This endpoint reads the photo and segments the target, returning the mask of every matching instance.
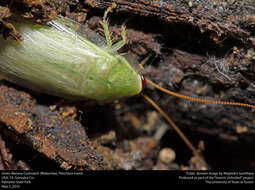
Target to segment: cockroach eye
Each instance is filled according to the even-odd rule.
[[[142,75],[140,75],[141,79],[142,87],[142,91],[146,86],[146,80],[144,76]]]

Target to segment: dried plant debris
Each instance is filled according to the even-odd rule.
[[[21,41],[22,39],[21,35],[19,33],[12,24],[7,22],[6,19],[10,17],[11,17],[12,13],[11,13],[9,8],[0,6],[0,30],[3,35],[4,38],[7,38],[9,36],[13,39],[18,40],[16,41]]]
[[[104,147],[102,151],[104,154],[105,163],[107,163],[107,168],[110,169],[121,169],[125,170],[152,169],[154,163],[153,161],[157,154],[158,144],[159,143],[152,138],[148,137],[140,137],[138,138],[133,140],[125,141],[118,147],[114,150]]]
[[[20,1],[14,0],[5,0],[0,2],[0,31],[4,37],[5,38],[10,37],[15,40],[20,41],[22,40],[22,37],[12,24],[8,22],[8,18],[10,18],[18,14],[19,15],[25,19],[33,19],[34,21],[39,23],[48,21],[53,19],[57,15],[57,11],[55,10],[54,5],[50,0],[24,0]]]
[[[6,144],[1,135],[0,136],[0,170],[31,170],[31,166],[29,165],[25,162],[21,160],[16,161],[13,159],[13,155],[10,153],[10,149],[8,148],[7,148]]]
[[[10,169],[10,165],[12,162],[12,156],[9,152],[9,151],[5,145],[5,143],[1,136],[0,137],[0,170],[6,170]]]

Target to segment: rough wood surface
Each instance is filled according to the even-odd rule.
[[[184,1],[158,0],[154,1],[142,0],[133,0],[129,1],[123,0],[86,0],[84,3],[90,6],[102,9],[109,7],[113,2],[117,4],[117,10],[121,12],[126,12],[147,17],[153,17],[161,20],[167,23],[185,24],[189,24],[195,27],[198,27],[201,32],[212,32],[216,34],[218,38],[228,36],[246,42],[255,43],[254,33],[253,36],[255,20],[254,22],[254,2],[250,1],[237,1],[233,0],[225,1],[216,0],[210,1],[205,0],[195,1]]]
[[[88,138],[81,124],[74,120],[75,108],[71,107],[68,107],[57,110],[44,105],[38,105],[32,97],[26,93],[1,85],[0,88],[0,100],[1,104],[0,113],[0,119],[8,128],[1,126],[1,133],[11,137],[18,142],[27,144],[50,159],[57,161],[62,169],[104,169],[102,155],[97,150],[97,145],[92,143]]]

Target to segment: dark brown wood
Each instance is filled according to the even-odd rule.
[[[147,0],[86,0],[83,4],[96,8],[105,9],[113,3],[117,3],[117,11],[122,12],[127,12],[131,14],[136,14],[140,16],[153,17],[162,20],[167,23],[182,23],[189,24],[195,27],[198,27],[201,32],[214,32],[218,38],[224,38],[230,36],[243,42],[254,43],[255,42],[254,31],[254,5],[248,1],[236,1],[234,0],[229,3],[216,0],[214,1],[208,1],[204,0],[197,3],[194,1],[182,1],[160,0],[151,1]]]
[[[27,144],[50,159],[58,163],[60,167],[66,170],[71,169],[103,169],[104,167],[102,155],[97,150],[97,145],[92,143],[88,138],[82,125],[78,122],[74,120],[75,109],[71,107],[63,108],[59,110],[55,110],[47,106],[38,104],[31,96],[24,92],[20,91],[1,85],[0,88],[0,121],[7,126],[0,126],[1,134],[10,137],[15,141]]]

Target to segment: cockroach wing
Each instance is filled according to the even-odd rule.
[[[0,38],[0,74],[4,75],[7,79],[20,85],[34,90],[38,90],[50,94],[66,98],[79,99],[89,98],[97,100],[109,100],[127,96],[135,95],[141,91],[140,77],[137,74],[123,57],[112,54],[97,46],[88,40],[80,36],[71,28],[66,26],[57,20],[50,22],[51,27],[27,22],[21,22],[13,23],[24,39],[21,43],[9,39],[7,40]]]

